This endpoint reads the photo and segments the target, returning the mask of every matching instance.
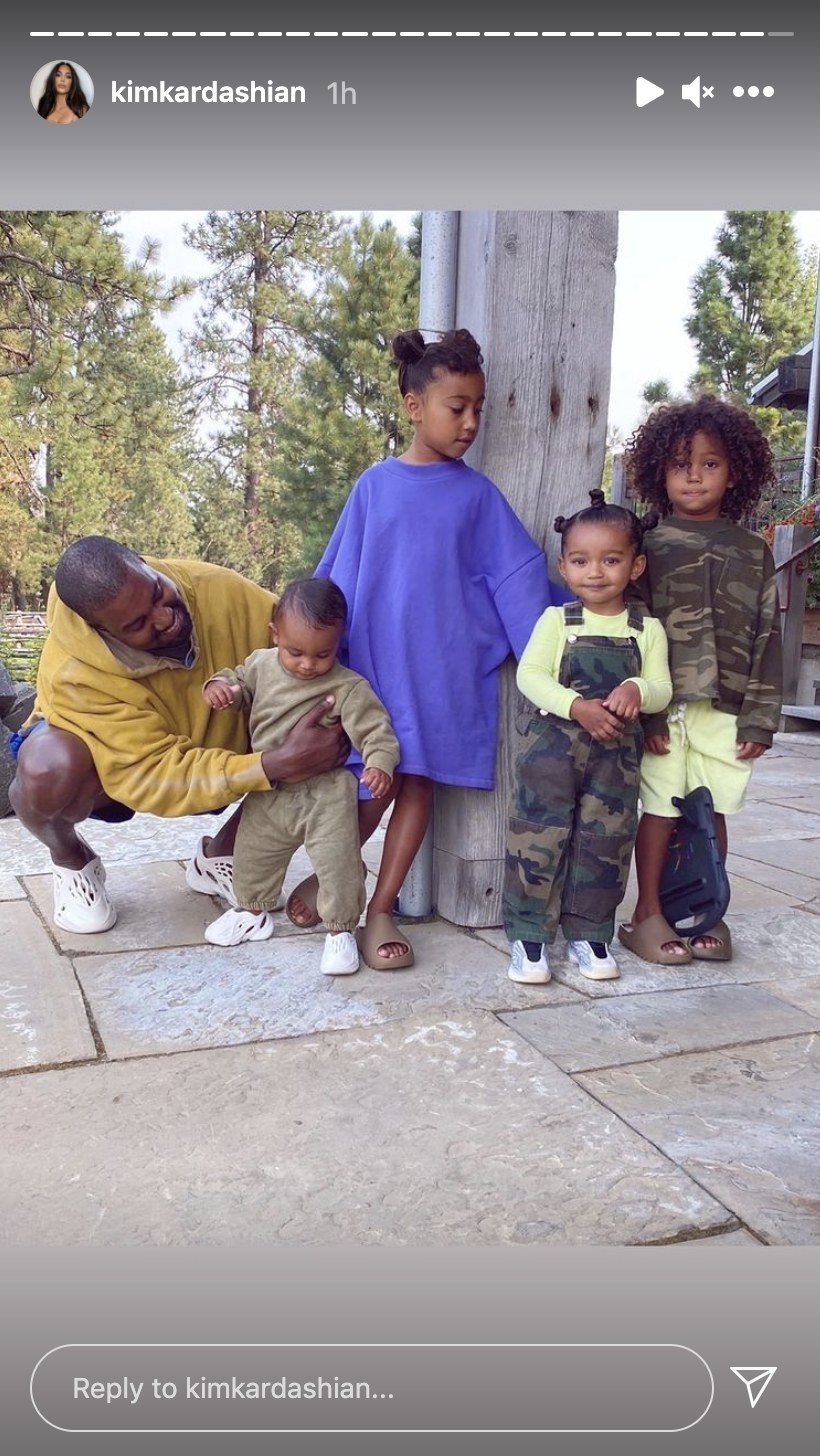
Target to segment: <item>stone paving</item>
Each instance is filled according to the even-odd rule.
[[[418,964],[407,972],[328,979],[318,972],[322,933],[298,931],[281,915],[272,941],[225,950],[204,942],[204,927],[223,907],[185,887],[184,865],[202,829],[202,820],[159,821],[145,815],[124,826],[88,825],[89,837],[104,859],[120,919],[104,936],[72,936],[55,930],[50,919],[51,879],[47,854],[13,818],[0,821],[0,1111],[4,1176],[0,1202],[0,1240],[7,1245],[145,1245],[344,1242],[424,1245],[518,1243],[628,1245],[694,1242],[794,1245],[820,1244],[820,735],[788,733],[755,768],[747,807],[729,826],[734,961],[651,968],[620,948],[621,980],[587,983],[557,948],[548,987],[519,987],[507,980],[507,945],[501,930],[465,931],[438,919],[411,926]],[[290,867],[287,890],[307,872],[301,854]],[[379,864],[379,835],[364,850],[371,869]]]

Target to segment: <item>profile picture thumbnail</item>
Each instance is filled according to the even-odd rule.
[[[60,125],[71,124],[84,118],[93,104],[94,90],[93,82],[87,70],[72,61],[61,59],[40,67],[32,79],[30,90],[32,105],[42,119],[51,124]]]

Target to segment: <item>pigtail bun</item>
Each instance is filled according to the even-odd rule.
[[[602,489],[596,488],[589,491],[590,499],[590,509],[597,510],[601,509],[607,504],[605,495]]]
[[[560,515],[555,518],[553,524],[553,528],[557,533],[562,534],[567,523],[567,517]]]
[[[639,531],[641,544],[646,533],[655,529],[662,517],[658,511],[651,511],[638,518]]]
[[[423,355],[427,346],[421,332],[417,329],[402,331],[393,338],[391,348],[394,360],[398,364],[405,365],[417,362]]]

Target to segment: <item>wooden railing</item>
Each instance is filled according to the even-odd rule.
[[[47,631],[45,611],[34,612],[8,611],[0,614],[0,659],[13,681],[30,682],[35,681],[42,645]]]

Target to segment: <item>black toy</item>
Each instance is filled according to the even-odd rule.
[[[718,845],[713,800],[708,787],[698,787],[683,798],[673,797],[672,802],[681,813],[671,837],[661,880],[660,898],[664,916],[677,934],[688,936],[708,932],[723,918],[730,900],[730,886]]]

